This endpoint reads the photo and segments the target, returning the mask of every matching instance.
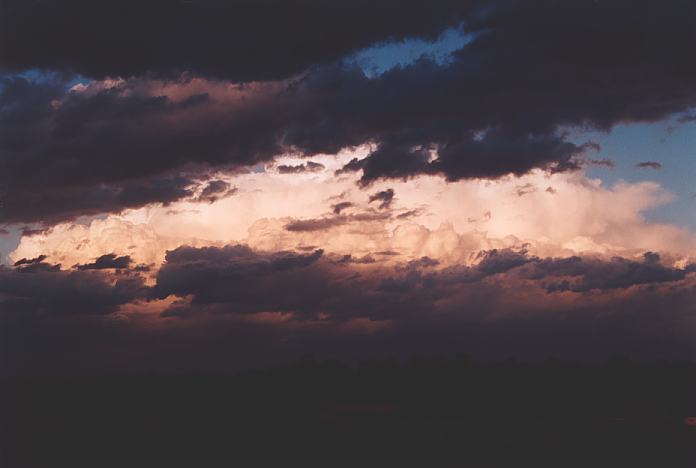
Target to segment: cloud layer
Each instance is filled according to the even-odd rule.
[[[437,177],[419,177],[409,182],[379,183],[367,194],[355,184],[356,177],[333,178],[333,170],[363,152],[321,157],[322,170],[298,173],[273,168],[224,179],[225,187],[237,187],[235,195],[210,202],[193,200],[96,219],[84,224],[63,223],[41,233],[25,236],[12,257],[17,265],[2,268],[2,332],[7,357],[4,373],[67,371],[73,372],[132,371],[182,372],[188,370],[224,371],[282,362],[310,352],[323,357],[408,357],[413,349],[429,353],[467,353],[484,358],[545,358],[550,356],[592,359],[619,353],[638,358],[693,356],[694,268],[692,235],[671,226],[646,221],[643,212],[669,199],[655,184],[622,184],[608,188],[580,174],[535,174],[492,181],[446,182]],[[73,343],[76,338],[91,351],[87,357]],[[286,158],[283,165],[298,166],[297,159]]]
[[[214,79],[222,68],[203,53],[198,64],[174,46],[182,68],[193,73],[170,81],[125,66],[138,60],[105,61],[124,70],[93,70],[93,74],[127,77],[77,85],[66,91],[68,79],[60,75],[32,81],[20,76],[2,78],[0,100],[2,125],[0,159],[6,169],[0,180],[4,191],[3,222],[51,222],[88,214],[117,211],[154,202],[168,203],[191,196],[192,187],[206,179],[211,167],[231,169],[250,166],[286,153],[305,155],[330,154],[366,143],[374,146],[367,158],[349,162],[341,171],[358,171],[364,186],[383,178],[406,178],[421,174],[441,175],[450,181],[524,174],[538,167],[557,172],[577,168],[579,158],[594,145],[576,143],[567,137],[567,128],[611,129],[616,123],[656,121],[696,106],[696,69],[680,52],[694,44],[694,7],[687,2],[672,1],[656,10],[653,3],[615,1],[599,3],[495,2],[467,17],[463,27],[472,39],[443,64],[428,57],[370,78],[356,65],[338,59],[347,52],[382,39],[429,33],[445,26],[445,14],[458,7],[445,3],[423,11],[409,8],[370,10],[367,28],[350,26],[355,34],[339,34],[344,44],[336,48],[331,39],[319,41],[328,52],[322,59],[314,58],[309,46],[307,59],[292,54],[297,63],[275,73],[260,65],[282,61],[260,59],[258,76],[252,63],[237,62],[224,53],[225,61],[251,74],[247,79],[276,79],[244,85]],[[10,66],[76,66],[101,63],[87,58],[94,45],[74,48],[53,40],[52,63],[43,63],[39,51],[32,48],[40,34],[30,41],[10,40],[3,56]],[[287,6],[290,16],[311,10],[307,20],[327,30],[339,8],[304,9]],[[217,33],[241,34],[237,29],[211,22],[201,40],[212,40]],[[28,34],[41,24],[17,27],[4,29],[9,36]],[[279,45],[289,43],[270,33],[258,42]],[[364,19],[364,4],[343,9]],[[68,7],[51,21],[52,28],[68,18]],[[220,5],[193,7],[212,15]],[[380,36],[370,35],[372,21],[380,25]],[[107,20],[94,18],[83,23],[93,27]],[[113,52],[133,54],[127,43]],[[277,10],[263,17],[274,26]],[[82,5],[81,15],[91,18],[91,7]],[[21,47],[27,64],[15,63]],[[243,16],[219,16],[246,24]],[[21,16],[23,8],[15,5],[10,11]],[[316,64],[298,76],[293,75],[310,64]],[[221,44],[237,43],[223,35]],[[133,29],[133,40],[145,30]],[[165,61],[162,69],[177,68]]]
[[[281,361],[316,349],[327,356],[402,355],[422,348],[426,353],[467,352],[485,357],[602,357],[616,352],[641,357],[668,356],[693,357],[696,237],[686,229],[656,220],[655,212],[674,196],[653,181],[604,183],[587,175],[614,167],[614,160],[592,157],[599,146],[582,135],[628,123],[688,120],[696,106],[696,66],[686,52],[696,47],[696,7],[689,1],[673,0],[658,7],[650,1],[439,1],[418,5],[366,2],[265,1],[121,2],[105,14],[96,2],[2,2],[0,19],[0,248],[19,237],[0,269],[0,373],[203,370],[226,370]],[[463,40],[456,50],[365,71],[359,57],[381,61],[379,47],[409,39],[434,40],[456,30]],[[650,155],[637,168],[661,169]]]
[[[262,363],[280,362],[313,350],[321,356],[354,357],[372,353],[409,357],[409,342],[431,352],[466,352],[482,357],[568,357],[599,358],[617,352],[637,357],[664,356],[693,356],[694,298],[694,263],[681,268],[666,266],[657,254],[647,253],[639,260],[616,258],[605,260],[596,257],[542,258],[515,249],[480,251],[472,265],[441,266],[438,261],[424,257],[416,261],[394,263],[383,259],[356,261],[322,252],[258,251],[241,244],[220,247],[180,247],[169,252],[151,287],[146,285],[142,272],[117,268],[97,271],[52,268],[42,259],[29,259],[13,268],[0,268],[1,312],[4,354],[21,358],[3,362],[2,373],[48,372],[47,366],[58,363],[61,371],[99,371],[90,363],[99,362],[110,370],[142,369],[142,362],[120,362],[115,356],[141,356],[154,371],[172,370],[170,362],[175,361],[179,372],[189,370],[208,360],[202,369],[231,370]],[[75,358],[73,347],[61,343],[83,333],[93,355]],[[50,329],[49,341],[36,339]],[[157,336],[158,347],[145,344]],[[222,340],[211,348],[209,340]]]
[[[170,76],[183,71],[237,81],[255,81],[287,78],[314,64],[332,62],[352,52],[381,41],[413,37],[434,38],[446,27],[460,23],[478,2],[437,0],[426,5],[406,4],[393,0],[376,3],[364,0],[328,2],[309,0],[266,1],[233,0],[229,1],[205,0],[187,3],[162,1],[144,4],[133,0],[124,0],[106,16],[100,4],[84,0],[33,2],[11,1],[3,3],[0,27],[0,65],[12,69],[36,68],[55,69],[96,78],[140,75],[148,73]]]

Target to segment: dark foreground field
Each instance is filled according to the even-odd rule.
[[[685,363],[634,364],[618,360],[593,365],[551,362],[533,365],[517,363],[473,364],[466,360],[437,360],[414,361],[407,364],[376,362],[350,366],[332,362],[304,361],[292,366],[231,376],[141,376],[8,379],[1,381],[0,465],[4,468],[224,466],[421,467],[509,467],[528,466],[581,467],[696,467],[696,403],[696,365]]]

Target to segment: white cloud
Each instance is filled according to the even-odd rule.
[[[423,176],[407,181],[382,181],[367,189],[356,186],[357,174],[335,176],[334,172],[352,158],[366,155],[369,148],[363,147],[337,155],[318,156],[310,159],[325,166],[320,171],[297,174],[280,174],[276,168],[280,165],[300,165],[308,160],[291,157],[282,158],[262,171],[218,176],[239,189],[234,195],[211,203],[179,202],[166,206],[151,206],[93,220],[87,225],[61,224],[42,234],[24,237],[15,251],[9,255],[12,260],[46,254],[66,266],[89,261],[104,253],[129,254],[138,263],[161,263],[166,251],[182,244],[211,245],[240,242],[265,250],[323,248],[329,253],[361,255],[392,251],[409,258],[428,256],[446,263],[471,262],[478,250],[505,247],[526,247],[532,254],[569,256],[578,253],[632,256],[652,249],[676,260],[695,255],[696,240],[690,232],[672,225],[649,222],[645,212],[669,202],[672,196],[654,182],[621,183],[605,188],[599,179],[588,179],[582,172],[549,175],[540,171],[521,177],[509,177],[494,181],[479,180],[448,183],[439,177]],[[337,219],[331,207],[340,201],[353,204],[341,212],[342,219],[327,229],[308,231],[288,231],[285,226],[294,220]],[[368,202],[370,194],[389,188],[396,192],[388,218],[379,219],[381,210]]]

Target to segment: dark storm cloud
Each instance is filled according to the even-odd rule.
[[[49,224],[74,218],[83,215],[94,215],[106,212],[118,212],[127,208],[136,208],[157,201],[165,205],[190,196],[194,193],[188,188],[196,181],[187,176],[183,177],[161,177],[110,184],[102,184],[84,187],[72,186],[52,187],[48,186],[32,190],[30,185],[19,187],[17,182],[11,182],[12,194],[5,199],[4,205],[0,207],[0,218],[4,222],[33,221]],[[28,235],[45,232],[45,229],[31,229]]]
[[[360,171],[363,187],[380,178],[406,178],[421,174],[441,175],[450,181],[468,178],[495,178],[510,174],[523,174],[537,167],[553,171],[577,169],[583,163],[579,157],[597,145],[571,142],[565,130],[571,127],[606,130],[620,122],[655,121],[696,106],[696,64],[683,58],[683,51],[696,47],[695,8],[692,2],[675,0],[656,6],[652,1],[615,1],[591,2],[577,1],[494,2],[464,23],[472,39],[443,65],[424,57],[410,65],[396,68],[370,79],[357,66],[337,61],[312,68],[301,77],[284,82],[236,86],[237,99],[191,89],[188,98],[162,96],[149,78],[132,79],[113,88],[96,92],[64,94],[65,82],[58,79],[33,83],[21,78],[4,78],[0,93],[0,180],[3,222],[40,221],[45,222],[190,197],[190,185],[212,167],[229,169],[252,165],[289,152],[308,156],[332,153],[369,142],[375,148],[365,159],[351,161],[342,171]],[[236,61],[216,42],[216,55],[243,71],[244,61]],[[105,52],[132,53],[121,36]],[[207,68],[183,59],[181,67],[205,75]],[[47,57],[60,57],[60,35],[55,50],[45,49]],[[424,13],[425,24],[438,13]],[[187,77],[178,82],[186,93]],[[13,25],[7,35],[20,34]],[[208,85],[220,89],[220,81]],[[354,37],[342,35],[348,43]]]
[[[559,277],[567,276],[571,278],[548,282],[546,287],[549,292],[562,291],[584,292],[594,290],[604,290],[626,288],[634,285],[655,284],[678,281],[684,279],[692,267],[681,269],[667,267],[661,264],[659,255],[647,252],[642,262],[616,257],[608,261],[593,259],[585,259],[578,257],[571,257],[567,259],[546,259],[535,262],[534,268],[544,275]]]
[[[549,292],[574,291],[572,292],[604,291],[627,288],[634,286],[675,282],[685,279],[688,274],[695,270],[695,265],[691,264],[681,269],[663,265],[658,254],[646,251],[641,261],[617,257],[607,260],[593,257],[543,258],[528,255],[524,252],[509,250],[491,250],[479,254],[479,262],[473,267],[457,266],[444,269],[440,279],[452,282],[465,282],[480,281],[484,278],[513,270],[511,277],[527,278],[536,281]]]
[[[165,312],[165,316],[192,317],[211,312],[219,314],[250,314],[266,312],[280,312],[293,313],[298,320],[316,320],[322,312],[341,322],[360,317],[390,318],[425,310],[431,305],[431,294],[421,294],[416,288],[402,296],[394,295],[392,291],[379,287],[383,278],[378,271],[362,275],[355,271],[353,265],[376,265],[377,261],[371,256],[356,258],[345,256],[326,258],[320,249],[309,255],[286,252],[265,252],[255,251],[245,246],[238,245],[221,248],[202,248],[182,247],[168,253],[164,265],[157,275],[157,283],[152,290],[153,297],[162,298],[172,295],[191,298],[189,304],[177,304],[174,311]],[[414,283],[420,279],[420,264],[406,267],[394,281]]]
[[[440,72],[429,73],[423,67],[420,72],[431,76],[420,79],[430,85],[428,99],[416,92],[401,105],[392,108],[403,124],[410,112],[420,112],[421,125],[383,139],[380,148],[366,160],[351,166],[362,170],[365,183],[379,177],[403,177],[415,173],[441,173],[451,180],[466,177],[495,177],[503,171],[519,173],[554,162],[565,165],[582,149],[565,140],[559,129],[569,125],[587,125],[601,129],[609,129],[618,122],[658,120],[672,113],[684,111],[696,105],[696,66],[683,60],[683,51],[696,44],[696,34],[692,26],[696,20],[696,7],[689,1],[672,1],[658,6],[648,1],[568,2],[535,1],[529,2],[503,2],[500,7],[466,27],[480,33],[468,45],[456,52],[452,64]],[[413,66],[409,77],[399,76],[400,86],[416,88],[418,66]],[[428,144],[438,148],[439,158],[428,163]],[[402,70],[383,75],[386,82],[400,74]],[[432,130],[427,127],[429,122],[436,122]],[[463,109],[476,110],[476,116]]]
[[[506,284],[532,282],[539,292],[549,293],[567,291],[582,293],[593,291],[600,293],[642,285],[656,285],[681,281],[693,270],[693,266],[681,269],[664,266],[657,254],[647,252],[642,261],[617,257],[610,260],[576,257],[564,259],[534,257],[524,252],[506,249],[481,252],[474,266],[460,265],[436,269],[438,262],[427,257],[383,269],[372,255],[357,258],[347,255],[336,258],[323,257],[320,251],[305,255],[287,252],[269,253],[254,251],[244,245],[202,248],[182,247],[168,253],[166,262],[158,274],[153,294],[160,299],[172,295],[182,297],[193,296],[191,304],[195,307],[216,305],[220,311],[245,313],[272,311],[294,312],[301,317],[312,317],[321,311],[345,320],[357,317],[394,318],[413,313],[427,313],[445,298],[455,298],[467,290],[488,284]],[[355,275],[345,268],[351,264],[369,264],[377,267]],[[456,302],[449,307],[464,307],[464,303]],[[548,299],[551,304],[555,301],[550,295]],[[178,308],[180,315],[185,306]]]
[[[502,250],[492,249],[494,250],[480,252],[477,257],[478,263],[473,266],[459,265],[447,267],[439,271],[433,271],[423,275],[413,275],[413,271],[409,272],[410,282],[414,279],[423,286],[441,289],[444,295],[446,289],[456,288],[457,285],[479,283],[490,277],[507,272],[525,264],[535,261],[536,257],[530,257],[526,253],[506,249]],[[422,269],[439,265],[438,261],[424,257],[416,261],[409,262],[405,271]],[[403,287],[412,287],[416,284],[405,285]],[[394,278],[389,278],[389,281],[394,281]]]
[[[61,70],[96,77],[141,75],[148,73],[169,76],[182,71],[239,81],[281,79],[299,73],[311,65],[335,61],[350,53],[379,41],[402,39],[408,37],[434,38],[446,27],[460,22],[476,2],[466,1],[437,0],[426,3],[357,0],[324,2],[320,0],[226,1],[213,0],[140,2],[135,0],[122,0],[116,4],[81,0],[28,2],[19,0],[6,0],[0,8],[0,65],[12,69],[41,68]]]
[[[299,165],[292,166],[288,165],[281,165],[277,167],[278,171],[282,174],[290,174],[321,171],[324,167],[324,165],[319,163],[308,161],[309,162]]]
[[[285,227],[286,230],[294,232],[305,232],[320,231],[329,229],[349,223],[349,218],[345,216],[334,216],[332,217],[328,217],[296,220],[289,222]]]
[[[530,257],[527,256],[525,252],[519,252],[507,249],[501,250],[495,250],[485,251],[479,254],[480,259],[475,268],[479,272],[484,275],[491,275],[505,272],[509,270],[525,264],[530,261]]]
[[[233,195],[238,190],[230,186],[230,184],[222,180],[212,180],[207,182],[196,199],[194,201],[213,203],[218,200]]]
[[[47,257],[46,255],[41,255],[39,256],[31,259],[23,258],[15,262],[13,266],[17,267],[19,266],[35,264],[43,262]]]
[[[476,283],[493,276],[510,273],[503,278],[510,281],[520,278],[538,281],[538,285],[549,292],[573,291],[578,293],[592,291],[605,291],[628,288],[634,286],[675,282],[685,279],[688,274],[696,270],[696,265],[691,264],[684,268],[674,268],[663,265],[658,254],[651,252],[645,253],[642,261],[617,257],[607,260],[592,257],[544,258],[529,255],[525,252],[506,249],[500,250],[482,251],[478,256],[478,263],[473,266],[457,265],[421,276],[410,276],[411,280],[415,278],[431,287],[464,283]],[[428,264],[409,262],[408,268],[432,266]]]
[[[662,168],[662,164],[658,162],[654,161],[647,161],[643,162],[636,163],[636,167],[642,169],[660,169]]]
[[[230,311],[242,313],[251,311],[303,309],[307,307],[306,299],[312,295],[312,291],[320,289],[326,280],[320,276],[306,273],[315,271],[309,268],[321,258],[323,251],[319,250],[305,255],[288,252],[277,252],[269,254],[259,253],[243,245],[235,245],[222,248],[208,247],[204,248],[180,247],[167,253],[165,263],[157,274],[157,282],[152,291],[153,297],[164,298],[172,294],[182,296],[193,295],[193,305],[224,303],[230,307]]]
[[[90,270],[113,269],[124,269],[128,268],[132,262],[131,257],[127,255],[123,256],[118,256],[113,253],[112,253],[99,256],[93,263],[78,265],[75,267],[79,270]]]
[[[0,88],[0,161],[5,169],[0,177],[1,196],[0,219],[7,222],[28,221],[54,222],[78,216],[117,211],[156,202],[167,204],[194,195],[192,188],[202,178],[207,178],[206,171],[198,167],[188,167],[200,157],[218,165],[240,156],[240,162],[254,160],[253,152],[245,159],[244,143],[238,135],[225,136],[210,127],[211,122],[197,118],[196,113],[211,110],[204,107],[208,98],[191,103],[191,97],[175,103],[166,98],[138,94],[129,87],[103,90],[92,95],[70,92],[66,95],[54,81],[33,82],[17,77],[3,79]],[[202,202],[230,194],[232,189],[222,192],[224,181],[210,181],[201,191]],[[55,99],[63,99],[58,107],[53,108]],[[234,151],[238,141],[236,156],[226,154]]]
[[[250,314],[264,312],[291,312],[301,319],[315,319],[321,312],[340,322],[362,317],[378,320],[401,320],[414,314],[428,314],[435,310],[463,312],[474,307],[467,301],[488,287],[495,291],[501,284],[544,294],[545,307],[554,307],[554,293],[562,292],[607,294],[614,290],[643,286],[654,288],[664,284],[681,282],[696,270],[694,264],[681,269],[663,265],[658,254],[647,252],[641,261],[618,257],[608,260],[588,257],[540,258],[510,249],[481,251],[473,266],[459,265],[439,268],[439,262],[427,257],[387,266],[373,256],[325,256],[321,249],[305,254],[285,251],[273,252],[256,251],[244,245],[229,245],[224,247],[180,247],[167,253],[165,262],[156,275],[156,285],[146,288],[137,266],[131,270],[130,258],[107,253],[88,265],[76,265],[73,270],[60,270],[60,266],[46,263],[46,256],[16,261],[14,269],[3,267],[0,271],[0,294],[3,310],[47,310],[59,313],[109,313],[118,306],[146,296],[153,300],[175,295],[183,300],[172,305],[165,316],[191,317],[210,310],[220,313]],[[478,298],[478,306],[490,310],[499,300],[492,296]],[[368,270],[356,270],[350,265],[365,265]],[[117,273],[105,271],[87,271],[117,269]],[[540,304],[519,304],[525,308]]]
[[[46,256],[41,256],[35,259],[23,259],[16,263],[16,268],[0,267],[0,315],[7,320],[8,314],[21,320],[24,314],[93,315],[113,313],[118,306],[129,303],[145,294],[146,290],[142,278],[135,276],[121,276],[117,278],[98,272],[60,270],[60,265],[52,265],[43,261]]]
[[[369,196],[369,203],[377,201],[379,202],[379,209],[389,209],[393,201],[395,195],[394,190],[390,188],[383,191],[378,192]]]
[[[188,188],[195,180],[170,170],[160,163],[151,171],[152,159],[148,162],[146,146],[157,148],[157,130],[147,136],[136,129],[143,126],[129,119],[156,115],[164,102],[151,98],[121,99],[107,91],[91,98],[81,97],[74,93],[64,96],[61,81],[31,82],[25,79],[5,77],[0,83],[0,160],[4,169],[0,179],[0,219],[5,222],[38,221],[49,223],[82,215],[113,211],[157,201],[167,203],[192,195]],[[51,103],[60,98],[67,98],[58,109],[53,109]]]
[[[487,309],[481,302],[481,297],[500,295],[500,288],[482,287],[480,297],[470,297],[470,306],[461,308],[458,313],[403,315],[402,320],[390,322],[389,326],[370,332],[352,332],[333,322],[303,324],[292,321],[278,324],[241,321],[231,314],[201,316],[194,313],[183,321],[176,318],[161,318],[162,325],[157,327],[138,326],[128,322],[118,323],[97,317],[93,320],[32,321],[31,325],[5,321],[0,329],[0,346],[3,351],[0,367],[1,375],[72,374],[184,374],[223,373],[267,367],[309,356],[319,359],[337,358],[343,360],[405,359],[466,354],[477,359],[543,360],[556,358],[586,361],[603,360],[611,356],[622,356],[653,362],[656,358],[681,359],[694,357],[693,322],[696,299],[693,289],[667,290],[644,289],[628,297],[618,297],[604,304],[588,304],[569,311],[553,305],[543,314],[519,304],[490,304]],[[479,321],[479,311],[499,317]]]
[[[545,358],[562,355],[586,360],[619,353],[648,359],[663,355],[683,356],[694,351],[689,339],[695,315],[693,283],[682,284],[687,271],[661,266],[656,255],[648,253],[643,261],[616,259],[604,262],[598,259],[542,259],[520,252],[504,250],[481,252],[478,265],[436,269],[438,263],[427,258],[385,269],[371,255],[363,259],[322,257],[284,273],[271,268],[274,254],[254,252],[235,246],[233,256],[217,250],[200,254],[199,249],[186,249],[186,261],[173,261],[167,279],[158,277],[158,283],[169,285],[160,292],[193,298],[172,306],[163,313],[164,317],[183,318],[194,327],[228,317],[272,311],[292,313],[292,319],[248,331],[266,344],[258,350],[279,346],[279,356],[310,350],[321,355],[332,355],[373,357],[377,355],[404,356],[416,345],[419,354],[466,352],[489,357]],[[573,278],[581,287],[550,293],[549,282],[558,278]],[[608,282],[606,287],[591,285],[595,274]],[[570,310],[563,294],[578,294]],[[250,326],[236,323],[229,328],[238,331]],[[189,286],[199,275],[206,278]],[[631,338],[627,340],[625,330],[631,330]],[[539,269],[534,278],[529,269]]]
[[[426,256],[424,256],[416,260],[412,260],[408,262],[405,266],[406,269],[417,268],[424,268],[433,267],[439,265],[439,261]]]
[[[586,359],[620,353],[649,359],[659,355],[684,356],[693,352],[694,300],[694,265],[681,270],[663,265],[657,254],[647,252],[642,260],[572,257],[568,259],[540,258],[508,249],[481,252],[474,266],[443,267],[428,257],[386,266],[377,254],[359,258],[324,255],[320,249],[310,254],[256,251],[242,245],[198,248],[184,246],[169,252],[152,288],[145,287],[141,277],[127,272],[68,270],[21,272],[23,266],[45,263],[45,258],[25,259],[16,269],[0,268],[0,333],[4,356],[16,356],[15,361],[0,360],[0,372],[7,373],[12,366],[28,373],[55,362],[74,370],[84,365],[96,372],[106,369],[137,370],[146,361],[148,369],[179,371],[257,365],[313,351],[316,355],[373,356],[384,354],[403,357],[415,349],[424,354],[467,352],[486,357],[544,358],[561,355]],[[158,317],[134,314],[126,321],[92,321],[138,299],[159,299],[176,298]],[[553,287],[567,280],[568,286]],[[89,357],[83,352],[88,342]]]
[[[340,202],[331,206],[333,213],[338,215],[339,214],[344,210],[353,206],[353,203],[349,202]]]
[[[416,209],[412,210],[408,210],[404,212],[397,215],[396,218],[399,219],[407,219],[412,217],[417,216],[423,213],[423,210],[419,209]]]
[[[45,255],[41,255],[33,259],[22,258],[14,263],[15,271],[18,272],[28,273],[43,272],[54,272],[60,270],[61,266],[60,264],[52,264],[44,261],[48,257]]]
[[[365,255],[361,257],[353,257],[350,253],[340,258],[336,263],[343,264],[369,264],[377,262],[371,255]]]
[[[383,212],[375,212],[367,211],[367,212],[345,215],[338,214],[316,218],[294,220],[285,225],[285,229],[289,231],[298,232],[307,232],[328,230],[337,227],[351,223],[362,222],[383,221],[391,218],[391,214],[387,211]],[[336,207],[333,212],[336,213]]]
[[[42,234],[48,232],[49,228],[38,228],[38,229],[25,226],[21,228],[21,232],[22,236],[32,236]]]

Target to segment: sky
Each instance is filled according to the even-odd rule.
[[[344,359],[466,354],[482,359],[601,359],[617,355],[638,359],[694,359],[696,323],[696,66],[687,54],[696,44],[696,8],[690,2],[606,1],[437,1],[395,9],[395,2],[167,2],[147,6],[127,0],[106,16],[92,2],[6,2],[0,24],[0,375],[159,372],[225,372],[271,365],[309,354]]]

